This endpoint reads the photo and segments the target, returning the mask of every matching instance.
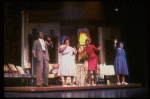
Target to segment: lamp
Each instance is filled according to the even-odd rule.
[[[24,66],[24,70],[28,76],[30,75],[30,71],[28,70],[32,67],[31,66],[30,62],[28,63]]]

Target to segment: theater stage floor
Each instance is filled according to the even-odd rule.
[[[58,86],[44,87],[33,87],[29,86],[15,87],[4,87],[4,92],[31,92],[29,91],[36,92],[40,92],[44,91],[42,92],[49,91],[65,91],[69,90],[67,91],[72,90],[84,90],[99,89],[109,89],[124,88],[128,88],[141,87],[141,84],[133,83],[131,83],[127,85],[123,85],[111,84],[109,85],[101,84],[94,86],[92,85],[88,86],[86,85],[82,86],[76,85],[78,86],[70,86],[72,85],[64,86]]]
[[[22,89],[22,91],[15,91],[13,88],[13,87],[5,88],[4,97],[5,98],[139,98],[148,97],[148,85],[142,85],[142,86],[139,84],[128,84],[130,85],[121,86],[123,85],[117,86],[119,85],[106,85],[88,86],[77,86],[72,88],[71,86],[65,87],[60,86],[44,87],[40,88],[34,87],[20,87],[16,88],[15,86],[16,89]],[[23,91],[25,88],[29,90]],[[10,89],[8,90],[6,92],[6,89]],[[35,91],[34,91],[35,89],[39,91]],[[56,88],[55,90],[53,89]],[[42,91],[39,90],[44,90]],[[59,91],[58,89],[59,87]],[[31,90],[32,88],[32,92]],[[11,91],[12,90],[14,91]]]

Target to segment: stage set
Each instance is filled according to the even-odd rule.
[[[21,65],[16,67],[13,63],[5,64],[4,67],[4,91],[43,91],[53,91],[76,90],[81,90],[102,89],[123,88],[140,87],[142,84],[137,84],[117,85],[116,82],[116,78],[113,65],[114,63],[115,53],[113,49],[114,43],[114,39],[122,40],[121,39],[120,31],[119,27],[109,26],[105,26],[103,6],[102,2],[94,3],[95,6],[91,6],[90,2],[82,2],[85,7],[92,7],[92,10],[85,10],[84,16],[80,16],[84,13],[74,11],[75,8],[78,8],[79,4],[75,4],[75,6],[70,8],[67,3],[63,3],[61,11],[21,11],[22,17],[22,21],[21,56]],[[82,54],[77,54],[75,57],[76,68],[76,72],[77,76],[75,77],[74,82],[77,86],[71,86],[69,77],[67,78],[68,86],[63,86],[63,77],[58,77],[57,72],[57,68],[54,66],[58,66],[60,61],[61,55],[58,51],[61,44],[61,37],[65,35],[70,36],[70,46],[75,47],[79,46],[79,50],[83,50],[85,46],[85,39],[90,37],[92,40],[92,44],[96,46],[96,47],[101,46],[101,50],[96,53],[98,60],[97,81],[97,85],[93,86],[93,85],[88,86],[86,82],[87,78],[87,72],[86,68],[87,64],[85,64],[85,60],[87,60],[87,56],[86,53]],[[41,31],[44,35],[44,37],[49,36],[54,45],[53,49],[49,49],[49,54],[50,58],[49,63],[49,84],[53,86],[50,87],[35,87],[36,83],[36,63],[33,57],[32,52],[33,41],[37,39],[37,32]],[[93,84],[93,77],[91,72],[91,84]],[[87,14],[93,12],[91,11],[96,11],[91,15]],[[100,7],[100,9],[96,9]],[[80,61],[77,60],[80,59]]]
[[[95,86],[89,85],[91,86],[86,85],[80,86],[81,85],[71,86],[72,85],[64,86],[58,86],[54,85],[50,87],[35,87],[29,86],[23,87],[25,86],[19,87],[4,87],[4,91],[7,92],[31,92],[29,91],[36,92],[40,92],[44,91],[42,92],[49,91],[64,91],[79,90],[87,90],[102,89],[110,89],[125,88],[132,88],[141,87],[141,84],[139,84],[133,83],[135,84],[122,85],[112,84],[108,85],[104,84],[99,84]]]
[[[99,66],[98,64],[97,79],[97,85],[93,85],[93,81],[92,72],[91,75],[91,85],[87,85],[87,71],[83,67],[88,65],[82,64],[78,65],[76,69],[77,73],[76,71],[77,76],[75,77],[74,82],[77,85],[75,86],[71,85],[71,80],[69,76],[67,79],[67,86],[64,86],[63,83],[63,77],[59,77],[57,74],[57,69],[53,69],[59,64],[49,64],[50,69],[49,80],[49,85],[51,85],[51,87],[36,87],[36,76],[33,76],[24,72],[24,71],[20,66],[16,66],[17,68],[17,70],[13,64],[9,64],[8,63],[8,67],[5,65],[4,72],[5,70],[4,77],[4,91],[7,92],[24,92],[37,91],[41,92],[48,91],[58,91],[81,90],[85,90],[104,89],[109,89],[126,88],[130,88],[141,87],[141,84],[134,83],[130,83],[126,85],[125,84],[119,85],[116,82],[116,77],[114,74],[113,66]],[[9,73],[8,72],[8,68],[9,66],[10,68]],[[10,69],[11,70],[13,71],[10,72]]]

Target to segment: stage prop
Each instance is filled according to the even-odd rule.
[[[32,68],[31,67],[29,63],[28,66],[25,66],[24,69],[20,66],[14,66],[14,64],[8,64],[8,66],[6,65],[4,65],[4,86],[6,87],[10,87],[25,86],[35,86],[36,84],[36,75],[30,75],[30,71],[28,69]],[[49,75],[48,80],[49,78],[49,84],[59,85],[63,85],[62,84],[61,78],[57,75],[59,64],[49,64]]]
[[[25,73],[21,66],[16,66],[17,70],[18,70],[19,74],[25,74]]]
[[[85,48],[83,47],[87,47],[85,45],[85,41],[87,38],[91,38],[90,37],[89,29],[87,28],[79,28],[77,31],[78,41],[78,45],[77,46],[80,52],[81,51]],[[88,56],[86,52],[85,52],[81,54],[79,54],[77,55],[78,61],[79,63],[83,63],[85,59],[86,61],[88,58]]]
[[[11,71],[12,71],[16,72],[17,70],[14,65],[15,64],[8,64],[9,67]]]
[[[117,82],[114,69],[114,66],[112,65],[111,65],[102,64],[98,65],[98,73],[101,75],[98,75],[98,79],[99,79],[98,81],[99,83],[99,80],[103,80],[104,82],[104,84],[113,84]]]
[[[13,85],[16,86],[23,86],[21,85],[30,86],[35,86],[36,84],[36,75],[30,75],[30,73],[27,69],[29,68],[24,68],[24,69],[20,66],[16,66],[16,67],[12,64],[8,64],[8,66],[6,65],[4,65],[4,79],[5,83],[7,80],[8,82],[13,80],[14,83],[18,81],[19,83]],[[112,65],[100,64],[99,66],[98,64],[97,75],[97,84],[116,84],[117,81],[116,78],[114,70],[114,66]],[[88,60],[84,61],[84,64],[76,64],[76,76],[74,80],[74,83],[77,85],[84,86],[82,85],[87,85],[87,81],[88,75],[87,77],[88,65]],[[49,64],[49,75],[48,80],[49,78],[49,84],[52,85],[63,85],[64,79],[64,78],[57,75],[58,73],[59,64],[55,63],[56,64]],[[91,77],[90,84],[92,85],[94,82],[93,77],[94,79],[92,71],[91,73]],[[70,85],[71,83],[71,77],[68,77],[67,80],[67,84]],[[8,67],[9,65],[9,69]],[[26,69],[26,73],[25,71]],[[7,86],[6,84],[5,86]],[[12,72],[13,71],[15,72]],[[23,84],[24,83],[26,84]]]
[[[114,66],[113,65],[109,65],[101,64],[99,66],[98,64],[97,77],[97,84],[112,84],[116,83],[116,78],[114,70]],[[86,85],[87,83],[87,76],[88,66],[88,62],[86,61],[85,60],[84,64],[77,64],[76,67],[76,74],[77,72],[76,80],[76,84],[79,85]],[[92,78],[90,82],[91,84],[95,83],[93,81],[93,75],[92,75],[93,73],[91,72],[91,78]]]

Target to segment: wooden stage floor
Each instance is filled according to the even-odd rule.
[[[78,86],[70,86],[72,85],[64,86],[53,86],[53,85],[50,87],[34,87],[30,86],[20,87],[4,87],[4,91],[7,92],[21,92],[19,91],[26,92],[32,92],[36,91],[35,92],[39,91],[43,92],[41,91],[61,91],[76,90],[85,90],[100,89],[107,89],[112,88],[110,89],[123,88],[130,88],[137,87],[141,87],[141,84],[133,83],[131,83],[127,85],[122,85],[112,84],[108,85],[104,84],[99,84],[95,86],[91,85],[89,86],[86,85],[82,86],[76,85]]]

